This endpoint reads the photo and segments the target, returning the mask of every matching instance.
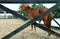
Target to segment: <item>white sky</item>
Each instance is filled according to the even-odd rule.
[[[19,8],[19,6],[22,4],[1,4],[13,10],[17,11]],[[55,5],[55,3],[51,4],[52,3],[47,4],[44,4],[42,5],[48,8],[50,8]]]

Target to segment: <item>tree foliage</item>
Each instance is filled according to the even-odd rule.
[[[37,9],[40,8],[44,8],[46,7],[41,4],[35,5],[37,4],[33,4],[32,6]]]
[[[60,6],[58,7],[53,11],[54,16],[56,14],[55,18],[60,18]],[[57,14],[56,13],[57,13]]]

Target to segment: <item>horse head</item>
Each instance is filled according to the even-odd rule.
[[[25,11],[27,9],[28,5],[27,4],[23,4],[21,8],[21,12]]]

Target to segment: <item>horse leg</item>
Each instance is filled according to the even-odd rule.
[[[34,26],[34,30],[36,31],[36,26]]]
[[[51,29],[51,23],[49,22],[45,22],[47,23],[44,23],[47,28]],[[52,34],[48,33],[48,37],[49,36]]]
[[[50,14],[48,16],[46,21],[47,25],[46,24],[47,28],[51,29],[51,24],[52,12],[50,12]],[[48,33],[48,36],[52,35],[50,34],[52,33]]]
[[[47,22],[49,21],[45,22],[44,21],[44,25],[48,28],[51,29],[51,22]],[[45,38],[48,39],[49,39],[51,34],[52,33],[48,33],[47,37]]]
[[[34,24],[36,23],[33,23],[34,33],[36,33],[36,26]]]
[[[44,24],[47,28],[51,29],[51,21],[49,20],[45,21],[44,20]],[[48,37],[49,36],[52,34],[48,33]]]
[[[41,20],[39,20],[39,25],[41,22]]]
[[[51,23],[49,22],[48,21],[47,28],[51,29]],[[48,33],[48,36],[52,35],[50,34],[52,33]]]
[[[33,30],[33,25],[31,25],[31,30]]]
[[[33,25],[31,23],[31,29],[30,33],[32,36],[33,32]]]

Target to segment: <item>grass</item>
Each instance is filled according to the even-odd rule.
[[[20,19],[0,19],[0,39],[6,35],[13,31],[22,25],[26,23],[27,22]],[[37,29],[35,34],[35,31],[31,31],[30,26],[28,27],[15,35],[9,39],[46,39],[47,37],[47,32],[44,31],[38,28]],[[49,39],[60,39],[60,38],[57,37],[53,35],[51,35]],[[59,33],[60,33],[60,30],[58,30],[52,29],[55,31]],[[33,32],[33,33],[32,34],[32,32]]]

